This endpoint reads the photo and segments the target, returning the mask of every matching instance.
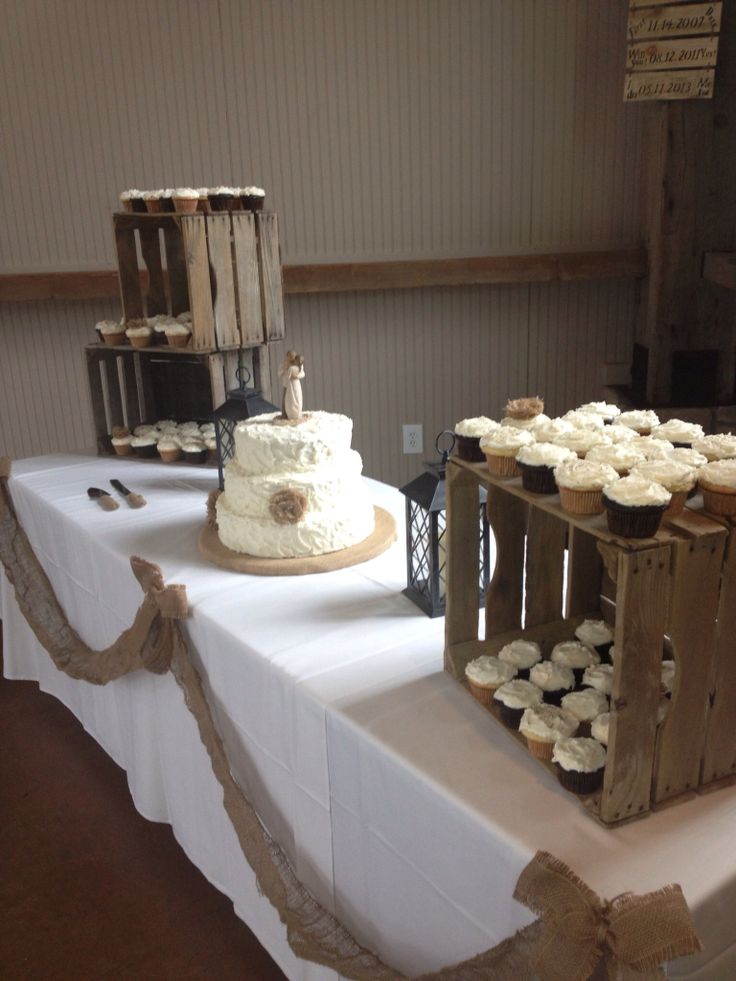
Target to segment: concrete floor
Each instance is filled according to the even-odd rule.
[[[182,852],[168,825],[150,823],[136,812],[123,774],[66,708],[31,682],[6,682],[0,669],[0,980],[7,981],[279,981],[285,977],[234,912],[230,901],[209,884]]]

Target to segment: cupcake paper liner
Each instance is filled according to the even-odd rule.
[[[505,456],[493,454],[485,454],[486,459],[489,472],[494,476],[507,477],[518,476],[520,472],[517,463],[515,456]]]
[[[178,198],[174,197],[173,201],[176,213],[193,213],[197,211],[199,202],[198,198],[191,199],[187,198]]]
[[[732,489],[728,489],[719,490],[715,485],[707,486],[701,482],[699,486],[702,493],[705,510],[711,513],[720,515],[731,516],[736,515],[736,493]]]
[[[595,771],[586,773],[572,770],[566,770],[557,763],[553,763],[560,783],[566,790],[579,795],[583,795],[592,794],[602,786],[604,773],[603,767]]]
[[[500,717],[504,724],[511,729],[518,730],[521,719],[524,712],[524,708],[513,708],[506,705],[502,702],[495,700],[494,704],[499,710]]]
[[[566,512],[579,515],[591,515],[603,513],[605,509],[601,490],[589,490],[575,489],[559,486],[560,504]]]
[[[539,759],[551,762],[554,745],[554,741],[546,741],[535,739],[526,735],[525,736],[528,748],[532,755]]]
[[[543,690],[543,701],[547,704],[560,707],[562,699],[565,695],[570,693],[573,689],[568,689],[564,688],[550,691]]]
[[[126,443],[124,444],[113,444],[113,448],[116,455],[125,456],[129,455],[134,451],[130,443]]]
[[[483,451],[480,448],[480,437],[472,437],[455,434],[456,443],[455,448],[455,453],[459,458],[469,462],[483,462],[485,458]]]
[[[475,683],[468,677],[467,681],[471,692],[474,698],[482,704],[487,707],[491,705],[495,692],[500,685],[492,686],[482,686]]]
[[[533,465],[517,462],[518,467],[521,472],[522,480],[522,485],[525,490],[535,493],[549,495],[557,493],[557,486],[555,482],[553,468],[543,465]]]
[[[151,346],[153,339],[153,334],[146,334],[148,335],[132,336],[128,338],[128,339],[133,347],[140,348],[145,348]]]
[[[668,505],[623,506],[603,495],[603,500],[606,507],[609,532],[628,538],[648,538],[654,536],[659,527],[661,518]]]
[[[124,331],[117,333],[108,333],[103,335],[104,342],[109,346],[121,345],[126,343],[127,339]]]

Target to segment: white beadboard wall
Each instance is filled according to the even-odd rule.
[[[28,0],[5,6],[0,48],[3,215],[0,255],[1,272],[100,269],[114,264],[110,216],[121,188],[185,184],[260,183],[280,216],[284,263],[434,257],[627,247],[639,241],[638,176],[640,109],[622,101],[626,0],[268,0]],[[396,483],[415,472],[418,460],[401,456],[400,423],[423,422],[428,436],[471,413],[497,413],[508,395],[543,393],[554,411],[599,394],[604,362],[630,359],[636,285],[614,281],[293,297],[287,299],[287,337],[307,357],[310,405],[345,410],[356,419],[356,441],[370,473]],[[120,314],[116,303],[0,304],[0,450],[16,457],[92,444],[83,351],[96,319]]]

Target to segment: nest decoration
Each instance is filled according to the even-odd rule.
[[[544,400],[538,396],[533,397],[527,397],[509,400],[505,406],[504,413],[507,417],[514,419],[529,419],[538,415],[544,411]]]

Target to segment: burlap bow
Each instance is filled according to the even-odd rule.
[[[694,929],[690,913],[679,885],[669,885],[640,897],[627,893],[605,903],[562,862],[540,850],[522,873],[517,883],[514,898],[528,907],[543,920],[545,928],[533,955],[532,966],[541,981],[584,981],[599,971],[611,981],[648,981],[664,976],[659,965],[674,958],[699,951],[702,945]]]

